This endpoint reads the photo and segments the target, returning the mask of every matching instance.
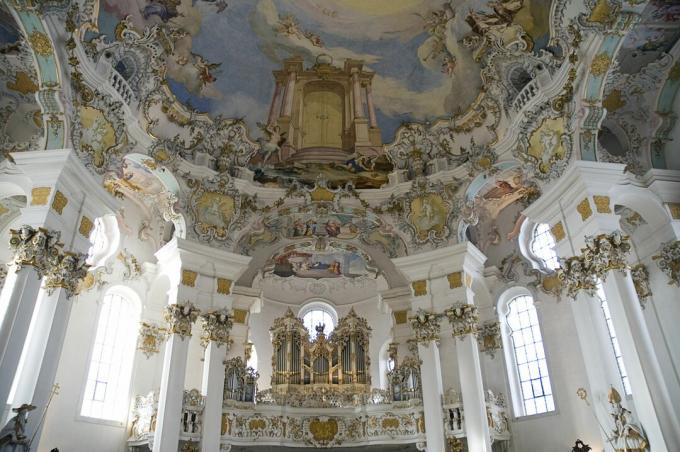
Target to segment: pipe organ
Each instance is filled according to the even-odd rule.
[[[313,385],[343,385],[343,389],[351,387],[358,392],[370,391],[370,358],[368,352],[370,329],[365,319],[358,317],[353,309],[345,317],[340,319],[334,331],[327,338],[322,324],[317,326],[317,338],[310,340],[309,334],[302,321],[289,309],[283,317],[276,319],[270,330],[275,353],[272,358],[272,390],[276,392],[285,392],[298,386]]]

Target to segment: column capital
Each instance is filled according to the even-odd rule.
[[[188,301],[183,304],[172,304],[167,306],[164,313],[164,317],[168,325],[168,335],[176,334],[183,338],[192,336],[191,335],[192,324],[197,320],[200,310],[194,306],[191,302]]]
[[[53,231],[43,228],[34,228],[28,225],[24,225],[17,229],[10,229],[10,235],[9,246],[14,255],[13,262],[18,271],[25,266],[33,266],[41,277],[50,266],[50,262],[60,259],[62,245],[59,241],[61,233],[58,231]]]
[[[411,325],[414,332],[416,341],[420,344],[425,345],[433,341],[435,342],[439,341],[439,336],[441,328],[440,321],[444,316],[443,314],[438,314],[427,311],[423,309],[418,309],[415,316],[411,318]]]
[[[569,258],[564,261],[562,268],[558,269],[558,277],[566,287],[569,296],[574,298],[580,290],[584,290],[592,296],[595,292],[598,280],[604,281],[607,276],[607,272],[611,270],[619,270],[624,271],[628,269],[627,256],[631,249],[630,238],[619,231],[585,237],[585,248],[581,248],[581,254]]]
[[[461,338],[466,335],[471,334],[476,336],[478,332],[478,327],[479,319],[478,310],[476,306],[472,304],[462,303],[456,303],[444,312],[452,326],[453,329],[452,336]]]
[[[673,241],[663,244],[658,254],[654,255],[652,259],[657,261],[659,267],[669,279],[668,284],[673,285],[680,286],[680,241]]]
[[[206,347],[209,342],[215,342],[218,347],[226,345],[228,349],[232,341],[229,336],[230,331],[233,325],[229,311],[225,309],[218,310],[207,312],[200,315],[203,332],[201,339],[202,344]]]
[[[86,262],[88,256],[83,253],[63,252],[52,261],[46,273],[44,287],[50,295],[55,289],[60,288],[64,289],[68,297],[79,294],[80,288],[80,283],[85,278],[90,267]]]

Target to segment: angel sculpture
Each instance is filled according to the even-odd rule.
[[[28,413],[36,408],[34,405],[24,404],[16,408],[11,409],[16,415],[12,417],[0,432],[0,451],[5,451],[9,452],[28,451],[30,446],[30,439],[25,434],[25,426],[27,421]]]
[[[286,141],[286,133],[281,133],[279,126],[274,124],[265,124],[257,122],[257,126],[265,133],[266,138],[262,137],[258,138],[258,142],[260,146],[260,151],[263,155],[262,162],[263,164],[267,163],[274,153],[276,155],[280,163],[282,159],[281,152],[281,148]]]

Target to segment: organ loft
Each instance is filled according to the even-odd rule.
[[[278,127],[280,133],[285,140],[281,147],[281,155],[273,158],[270,163],[278,163],[286,161],[303,162],[344,162],[353,157],[364,156],[375,156],[381,153],[382,143],[372,96],[372,81],[375,73],[363,69],[363,61],[347,59],[342,68],[335,66],[331,57],[327,55],[320,55],[312,67],[305,70],[301,56],[284,60],[282,69],[273,72],[276,84],[267,121],[268,127]]]

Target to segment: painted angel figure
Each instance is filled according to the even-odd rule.
[[[193,58],[194,56],[194,61],[193,66],[197,69],[199,78],[201,82],[201,87],[205,87],[206,85],[211,83],[217,80],[211,71],[217,69],[222,63],[211,63],[206,60],[200,55],[192,53]]]
[[[269,124],[257,123],[258,127],[265,133],[266,138],[261,137],[257,139],[260,146],[260,151],[263,155],[262,164],[267,163],[274,153],[276,154],[280,163],[282,159],[281,152],[281,147],[286,141],[286,134],[281,132],[279,126],[275,124]]]

